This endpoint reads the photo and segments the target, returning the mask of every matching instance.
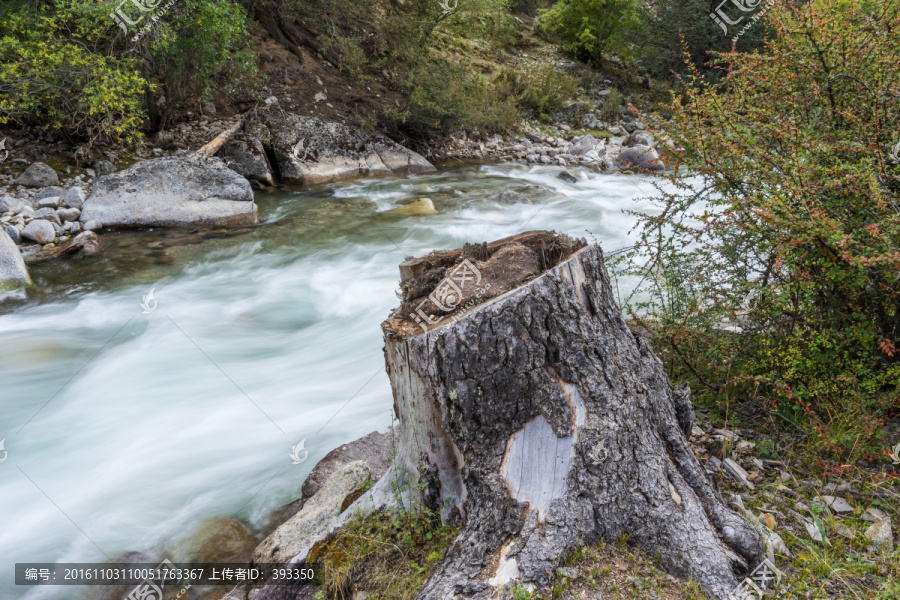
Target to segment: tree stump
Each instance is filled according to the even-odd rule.
[[[688,445],[692,414],[688,394],[676,393],[646,340],[630,332],[615,302],[600,247],[550,232],[532,232],[493,242],[410,260],[401,265],[402,304],[383,325],[387,366],[400,425],[398,466],[422,501],[441,508],[443,519],[461,519],[463,530],[418,597],[430,599],[485,597],[520,582],[544,586],[563,556],[580,544],[615,539],[624,534],[677,575],[693,577],[712,598],[725,598],[738,583],[735,571],[755,566],[762,558],[762,541],[750,522],[727,508]]]

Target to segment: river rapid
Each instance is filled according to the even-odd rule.
[[[634,217],[622,211],[649,207],[641,197],[655,193],[650,178],[569,169],[580,181],[568,184],[556,177],[562,168],[475,164],[415,177],[366,179],[309,189],[259,193],[260,225],[242,232],[188,236],[164,231],[105,233],[101,253],[75,262],[62,260],[30,266],[36,287],[0,296],[0,440],[5,440],[0,463],[0,598],[37,600],[81,597],[82,589],[67,587],[15,587],[15,562],[101,562],[133,550],[159,557],[209,517],[234,516],[259,529],[270,511],[298,497],[302,483],[316,462],[336,446],[390,425],[392,400],[382,352],[381,323],[397,304],[398,265],[405,257],[490,240],[533,229],[549,229],[599,242],[607,252],[627,247]],[[432,198],[439,215],[408,217],[392,215],[390,209],[421,197]],[[503,190],[515,190],[531,198],[530,204],[499,205],[495,197]],[[629,281],[618,281],[622,295],[628,292]]]

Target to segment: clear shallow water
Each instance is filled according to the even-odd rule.
[[[383,362],[380,323],[397,303],[398,264],[404,257],[494,239],[533,229],[552,229],[579,237],[593,235],[608,252],[627,246],[633,218],[621,210],[644,206],[632,199],[654,193],[648,179],[570,169],[581,181],[569,185],[556,178],[561,168],[495,165],[467,167],[411,178],[367,179],[308,190],[259,194],[261,225],[239,233],[184,237],[160,231],[104,235],[102,253],[75,263],[60,261],[31,266],[36,288],[0,296],[0,434],[9,456],[0,465],[0,598],[76,598],[80,588],[15,588],[14,562],[97,562],[134,550],[158,556],[209,518],[234,514],[257,528],[271,510],[298,497],[307,472],[332,448],[390,424],[391,393]],[[440,215],[400,218],[386,211],[420,197],[431,197]],[[533,204],[499,205],[493,198],[506,188],[529,195]],[[303,439],[308,458],[296,466],[288,454]],[[152,288],[157,308],[145,314],[139,303]]]

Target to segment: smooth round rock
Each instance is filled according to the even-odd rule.
[[[56,211],[61,221],[66,222],[77,221],[80,216],[81,212],[78,208],[63,208]]]
[[[56,232],[51,222],[41,219],[30,221],[21,232],[22,237],[40,244],[47,244],[53,241],[56,237]]]
[[[12,225],[9,225],[4,228],[6,233],[12,241],[16,244],[21,244],[21,234],[20,230],[16,227]]]

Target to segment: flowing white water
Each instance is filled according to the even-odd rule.
[[[621,210],[643,207],[631,199],[654,193],[648,180],[632,176],[600,175],[575,169],[580,182],[567,185],[556,177],[561,169],[498,165],[453,169],[421,177],[372,179],[300,191],[259,195],[262,226],[242,235],[159,249],[153,244],[172,239],[165,231],[106,235],[101,254],[76,262],[61,261],[32,267],[36,288],[0,296],[0,436],[9,455],[0,465],[0,598],[76,598],[83,592],[71,587],[15,587],[14,562],[100,562],[134,550],[158,556],[208,518],[231,514],[256,527],[271,510],[296,498],[307,473],[330,449],[390,424],[391,393],[383,362],[380,323],[397,304],[398,264],[403,258],[536,229],[551,229],[579,237],[593,235],[607,251],[625,248],[634,219]],[[387,210],[424,195],[432,199],[441,214],[424,217],[396,217]],[[520,190],[532,199],[532,204],[500,205],[493,199],[504,189]],[[300,464],[292,464],[291,448],[303,439],[310,455]],[[139,304],[152,288],[157,305],[147,314]]]

